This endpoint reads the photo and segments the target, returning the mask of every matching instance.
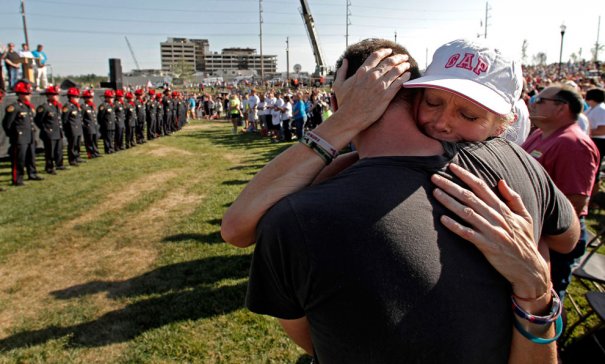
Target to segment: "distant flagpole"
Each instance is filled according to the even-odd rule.
[[[22,16],[23,26],[25,38],[25,44],[29,45],[28,35],[26,22],[25,7],[25,0],[21,0],[20,11]]]

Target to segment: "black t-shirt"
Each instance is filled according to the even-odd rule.
[[[282,199],[264,216],[257,229],[257,242],[252,264],[246,304],[251,311],[285,319],[294,319],[306,316],[310,323],[314,348],[320,363],[505,363],[508,359],[512,329],[510,302],[510,284],[494,269],[474,246],[449,232],[438,220],[446,211],[432,196],[433,187],[428,177],[435,172],[447,174],[445,167],[451,158],[467,167],[469,163],[487,171],[485,175],[491,178],[498,176],[489,166],[499,167],[500,161],[492,161],[496,155],[508,168],[503,173],[510,185],[529,199],[528,208],[534,219],[549,225],[544,231],[566,230],[573,212],[561,202],[564,197],[532,158],[504,142],[489,142],[486,150],[470,145],[446,156],[424,157],[384,157],[364,159],[332,179]],[[524,183],[515,180],[515,168],[528,168],[539,181],[539,194],[532,197],[532,182],[526,175]],[[561,215],[548,216],[558,208]]]
[[[5,58],[9,60],[13,63],[17,65],[21,63],[21,58],[17,52],[13,51],[12,52],[8,51],[7,50],[5,57]],[[17,68],[12,66],[7,63],[6,62],[7,67],[13,68]]]

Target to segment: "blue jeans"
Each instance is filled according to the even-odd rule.
[[[8,66],[7,67],[8,81],[10,89],[12,90],[14,86],[18,79],[18,68],[15,68]]]
[[[584,217],[580,217],[581,236],[576,246],[570,253],[564,254],[558,253],[551,250],[550,252],[551,264],[551,279],[555,290],[563,300],[565,295],[565,291],[571,281],[572,277],[571,271],[578,266],[580,259],[585,254],[588,237]]]

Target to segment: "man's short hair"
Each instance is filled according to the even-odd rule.
[[[557,91],[554,96],[560,99],[565,101],[569,106],[571,113],[577,116],[582,112],[584,107],[584,103],[582,98],[579,92],[573,87],[569,85],[562,84],[558,84],[550,87],[557,89]]]
[[[393,54],[404,54],[409,56],[408,63],[410,63],[410,68],[408,71],[411,75],[410,79],[414,79],[421,76],[417,63],[413,57],[411,56],[406,48],[390,40],[375,38],[368,38],[352,45],[347,48],[342,56],[338,60],[336,64],[337,70],[341,66],[344,59],[347,59],[348,63],[346,78],[348,78],[352,76],[373,52],[385,48],[389,48],[393,50]],[[403,88],[397,93],[397,98],[402,98],[407,101],[411,101],[416,92],[414,89],[409,89]]]
[[[597,103],[601,103],[605,102],[605,90],[600,88],[592,88],[586,92],[586,100],[589,101],[593,101]]]

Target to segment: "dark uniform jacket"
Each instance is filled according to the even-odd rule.
[[[67,136],[70,137],[75,136],[79,136],[83,135],[82,126],[82,113],[80,109],[75,105],[70,102],[63,106],[63,112],[62,117],[63,123],[63,127]]]
[[[5,115],[2,123],[4,131],[9,138],[9,140],[12,145],[19,144],[29,144],[34,142],[34,113],[32,109],[19,100],[16,101],[16,102],[8,106],[5,111]]]
[[[114,104],[116,122],[116,126],[120,128],[125,128],[125,105],[121,103],[116,101]]]
[[[141,125],[145,124],[146,120],[146,107],[143,101],[138,99],[134,100],[134,104],[135,102],[137,123]]]
[[[151,124],[152,123],[156,120],[157,106],[157,102],[153,99],[147,101],[146,106],[146,118],[147,122]]]
[[[34,122],[40,131],[40,139],[45,140],[59,140],[63,138],[63,132],[61,116],[61,108],[59,103],[56,107],[52,102],[48,101],[38,106],[34,120]]]
[[[92,104],[91,106],[85,102],[82,106],[83,122],[83,132],[87,135],[93,135],[98,134],[99,129],[98,131],[97,112]]]
[[[172,118],[172,110],[173,106],[172,101],[170,98],[164,97],[162,101],[164,114],[164,120],[171,120]]]
[[[158,124],[162,124],[164,111],[163,110],[163,102],[157,101],[156,102],[156,106],[157,104],[156,110],[157,114],[156,115],[156,119]]]
[[[116,117],[115,113],[114,106],[104,101],[98,108],[98,112],[97,117],[101,132],[112,131],[116,129]]]
[[[126,127],[131,128],[137,127],[136,126],[136,109],[134,105],[133,105],[129,102],[128,102],[124,105],[125,111],[125,123]]]

